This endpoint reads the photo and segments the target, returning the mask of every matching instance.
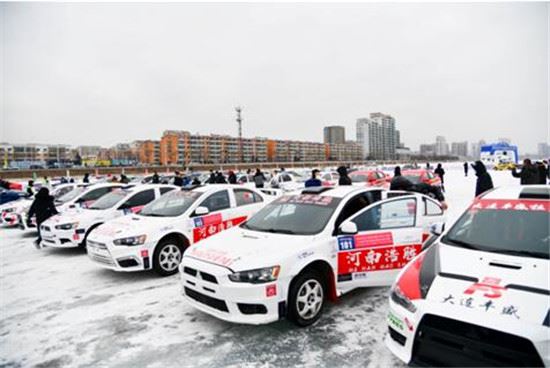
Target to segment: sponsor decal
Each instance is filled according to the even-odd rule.
[[[201,217],[198,217],[194,219],[194,226],[197,227],[201,227],[209,225],[214,225],[218,224],[222,222],[222,216],[219,212],[218,214],[213,214]]]
[[[276,284],[272,284],[274,285],[267,285],[265,288],[266,293],[266,297],[273,297],[277,295],[277,291]]]
[[[404,330],[404,325],[403,321],[392,313],[390,312],[388,315],[388,323],[394,327],[402,331]]]
[[[221,220],[221,214],[219,214],[219,222],[212,222],[212,220],[209,220],[210,223],[193,229],[193,241],[196,242],[207,238],[213,235],[222,231],[238,225],[246,220],[247,216],[238,217],[224,221]]]
[[[309,194],[305,194],[301,195],[292,195],[284,196],[276,200],[275,203],[281,204],[285,203],[294,204],[306,204],[322,206],[330,206],[333,202],[334,198],[329,196],[324,196]]]
[[[404,320],[406,325],[408,329],[408,330],[412,332],[414,330],[414,326],[412,324],[408,319],[406,316]]]
[[[338,238],[338,274],[345,274],[352,273],[398,269],[404,266],[421,251],[421,243],[415,243],[404,245],[394,245],[394,240],[391,232],[381,232],[381,233],[346,236]]]
[[[471,309],[479,310],[488,313],[497,313],[503,316],[509,316],[520,320],[519,307],[512,304],[498,303],[493,299],[487,299],[487,298],[471,296],[467,297],[456,297],[452,294],[449,294],[441,299],[441,303],[460,306]]]
[[[493,200],[489,199],[479,199],[472,204],[469,209],[470,211],[485,210],[502,210],[525,211],[533,211],[550,212],[550,201],[544,200],[531,200],[527,199],[515,200],[503,200],[497,199]]]
[[[226,251],[216,250],[204,250],[199,247],[192,247],[190,250],[190,255],[197,258],[217,264],[222,265],[227,267],[231,265],[236,259],[232,258]]]
[[[477,292],[483,293],[483,296],[487,298],[497,298],[501,297],[503,289],[504,291],[505,287],[499,285],[501,279],[492,277],[485,277],[482,282],[474,283],[464,291],[464,294],[471,295]]]

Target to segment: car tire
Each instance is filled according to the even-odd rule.
[[[178,272],[178,267],[182,259],[184,248],[175,238],[168,238],[159,242],[155,248],[153,259],[153,268],[155,272],[161,276],[169,276]]]
[[[312,271],[307,271],[300,274],[292,281],[289,292],[288,317],[292,322],[301,327],[305,327],[313,324],[320,318],[326,301],[327,289],[324,279],[318,272]]]
[[[90,233],[99,226],[102,224],[95,224],[87,231],[82,241],[78,246],[79,249],[87,249],[86,245],[87,241],[87,239]]]

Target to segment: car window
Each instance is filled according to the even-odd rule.
[[[263,200],[260,195],[258,195],[252,191],[244,189],[234,189],[234,190],[236,201],[237,206],[241,206],[255,203],[264,201]]]
[[[201,206],[208,208],[210,212],[220,211],[225,209],[230,208],[229,194],[227,190],[223,190],[215,193],[206,198],[200,205]]]
[[[137,193],[131,197],[125,202],[120,206],[120,209],[129,208],[140,206],[143,206],[154,200],[155,198],[153,189],[149,189],[151,190],[147,190]]]
[[[87,193],[82,196],[79,200],[79,201],[83,202],[97,199],[117,188],[118,187],[104,187],[100,188],[94,189]]]
[[[433,201],[426,199],[424,199],[425,205],[425,209],[424,214],[428,216],[438,216],[443,214],[443,211],[441,207]]]
[[[329,174],[324,174],[322,178],[322,179],[327,181],[331,180],[331,175]]]
[[[166,193],[175,189],[176,188],[168,187],[161,187],[160,190],[160,194],[162,195]]]
[[[293,181],[292,180],[290,176],[285,174],[285,175],[280,176],[282,177],[282,181],[285,182]]]
[[[158,199],[146,205],[139,214],[143,216],[162,217],[174,217],[182,215],[200,197],[201,192],[191,191],[175,190],[177,191],[172,191],[162,196]]]
[[[350,175],[351,180],[355,183],[363,183],[367,181],[368,179],[366,175],[360,174],[356,174],[354,175]]]
[[[55,192],[54,197],[56,199],[58,199],[68,193],[74,189],[75,188],[71,186],[67,186],[67,187],[60,188]]]
[[[339,214],[335,224],[335,229],[337,229],[343,221],[349,218],[358,212],[372,204],[378,200],[380,200],[372,196],[374,194],[369,191],[355,196],[348,201]]]
[[[359,231],[365,231],[398,228],[407,227],[411,227],[415,225],[416,209],[416,199],[412,198],[402,199],[381,203],[369,209],[352,220],[356,224]]]

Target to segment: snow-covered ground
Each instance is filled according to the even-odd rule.
[[[383,342],[387,329],[386,325],[387,287],[359,290],[345,296],[336,304],[329,305],[320,321],[312,327],[300,329],[285,320],[265,326],[236,325],[219,321],[188,306],[181,296],[178,276],[160,278],[152,273],[116,273],[96,267],[81,250],[35,249],[32,243],[35,234],[15,229],[0,229],[1,268],[0,273],[0,366],[11,367],[103,367],[192,367],[247,366],[304,366],[327,367],[342,366],[361,367],[402,366],[386,349]],[[446,179],[446,194],[449,206],[448,219],[454,222],[473,198],[475,183],[473,170],[466,179],[460,165],[448,165]],[[508,172],[491,171],[496,186],[518,183]]]

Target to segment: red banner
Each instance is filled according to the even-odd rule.
[[[550,212],[550,201],[546,200],[532,200],[526,199],[514,200],[494,199],[496,200],[488,199],[481,199],[476,201],[470,206],[470,210],[500,210],[523,211],[533,211]]]
[[[248,216],[243,216],[231,219],[224,221],[221,220],[221,215],[215,215],[220,217],[218,222],[213,221],[215,218],[206,219],[210,216],[203,217],[203,225],[206,221],[204,220],[207,219],[208,224],[198,227],[193,228],[193,241],[197,242],[215,234],[222,231],[238,225],[246,220]]]

